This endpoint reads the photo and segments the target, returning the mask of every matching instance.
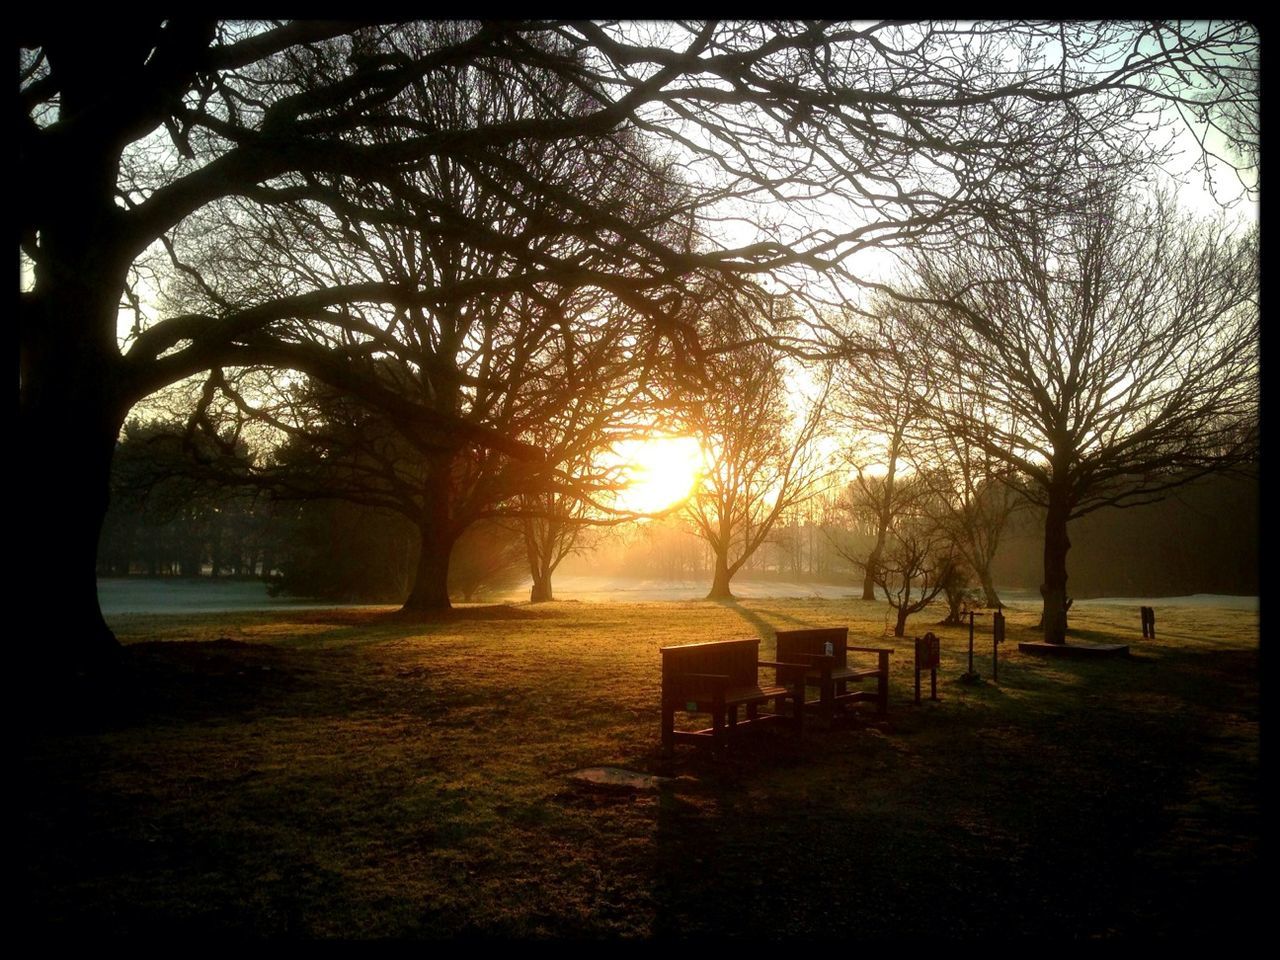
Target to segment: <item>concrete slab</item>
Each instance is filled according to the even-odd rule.
[[[650,775],[615,767],[600,766],[580,769],[566,774],[569,778],[586,785],[599,788],[650,792],[660,790],[664,784],[670,783],[673,778]]]

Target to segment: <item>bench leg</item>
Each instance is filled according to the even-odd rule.
[[[674,706],[664,702],[662,710],[662,746],[664,755],[671,756],[674,750]]]
[[[878,659],[877,713],[881,715],[887,714],[888,694],[888,652],[879,652]]]
[[[718,752],[723,752],[727,745],[726,712],[723,706],[717,705],[713,710],[712,716],[713,720],[712,728],[713,732],[713,751]]]
[[[749,702],[746,707],[746,720],[749,725],[754,725],[758,719],[758,703],[754,702]]]

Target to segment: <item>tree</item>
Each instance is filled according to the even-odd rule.
[[[703,478],[686,506],[686,513],[715,556],[713,580],[707,599],[731,599],[731,579],[770,536],[776,522],[796,505],[813,495],[825,471],[813,441],[825,407],[827,383],[821,383],[816,394],[796,416],[790,408],[787,378],[780,351],[764,341],[716,352],[715,339],[732,344],[740,342],[740,321],[734,309],[741,303],[716,303],[705,313],[703,340],[708,346],[700,394],[680,410],[681,429],[697,439],[704,453]]]
[[[562,472],[574,479],[567,487],[548,484],[521,494],[518,505],[520,513],[519,521],[527,567],[532,580],[530,603],[553,601],[552,576],[563,560],[584,545],[584,533],[596,522],[608,522],[590,497],[579,495],[582,489],[603,488],[611,484],[599,475],[614,472],[601,466],[598,451],[587,449],[562,468]],[[575,486],[579,494],[571,492]]]
[[[982,242],[923,259],[919,347],[934,363],[940,407],[936,412],[965,441],[1020,472],[1026,497],[1045,508],[1043,618],[1046,639],[1061,644],[1066,634],[1068,522],[1100,508],[1148,503],[1199,476],[1251,460],[1258,450],[1259,329],[1257,232],[1230,229],[1224,221],[1197,221],[1181,213],[1167,194],[1145,202],[1102,184],[1067,214],[993,221]],[[981,412],[964,398],[983,396]]]
[[[1013,511],[1024,502],[1020,477],[1014,469],[982,448],[968,443],[963,431],[953,430],[948,423],[929,422],[913,453],[915,468],[928,492],[922,500],[934,523],[948,531],[959,555],[978,578],[986,607],[999,608],[1001,604],[994,585],[992,566]],[[983,393],[965,397],[962,384],[951,384],[947,403],[965,411],[969,422],[979,422],[990,415],[991,408]]]
[[[686,232],[683,218],[673,215],[679,185],[626,131],[581,142],[531,140],[493,147],[479,169],[467,158],[443,157],[373,179],[315,174],[303,191],[264,207],[232,202],[205,219],[209,229],[179,248],[189,282],[186,298],[212,307],[229,300],[226,276],[248,288],[374,285],[433,291],[431,299],[396,310],[350,304],[341,323],[329,315],[296,319],[287,334],[273,332],[270,343],[248,344],[246,361],[261,355],[339,384],[358,404],[364,424],[335,435],[331,418],[290,405],[291,422],[275,422],[299,441],[329,445],[329,462],[379,463],[378,471],[327,471],[328,488],[312,486],[314,496],[342,496],[400,511],[418,531],[419,560],[404,610],[422,612],[449,608],[448,569],[457,541],[471,525],[489,517],[520,515],[538,597],[550,596],[550,574],[571,545],[583,508],[608,485],[607,472],[592,466],[593,451],[605,446],[635,409],[656,335],[653,325],[613,293],[636,269],[626,249],[641,238],[675,247]],[[552,109],[586,110],[583,92],[550,74],[531,87],[518,75],[489,71],[483,59],[440,68],[404,94],[418,123],[467,127],[555,118]],[[407,49],[418,55],[457,39],[459,24],[423,26]],[[582,210],[589,201],[593,217],[611,216],[630,224],[631,241],[602,243]],[[521,446],[541,451],[542,466],[534,468],[509,455]],[[367,441],[389,430],[403,441],[375,454]],[[234,237],[242,238],[228,272],[224,249]],[[544,268],[571,261],[576,269],[571,277]],[[247,411],[252,404],[241,395],[235,407]]]
[[[906,623],[909,616],[926,608],[940,593],[949,588],[957,593],[957,559],[952,541],[946,532],[921,515],[899,516],[891,530],[889,548],[877,568],[876,582],[896,615],[894,633],[898,637],[904,636]]]
[[[113,460],[112,504],[102,531],[99,572],[106,575],[128,575],[136,564],[153,576],[178,570],[182,576],[200,576],[207,562],[211,577],[267,575],[278,547],[279,523],[272,513],[271,504],[242,482],[248,474],[252,454],[244,437],[211,438],[172,417],[143,422],[134,418],[125,426]]]
[[[660,292],[695,269],[718,270],[728,283],[748,273],[841,267],[862,249],[920,239],[945,224],[959,230],[1001,207],[1025,210],[1059,194],[1070,171],[1102,161],[1136,165],[1151,160],[1155,138],[1131,136],[1161,102],[1195,109],[1195,120],[1250,143],[1257,82],[1257,33],[1245,24],[949,25],[788,23],[670,24],[658,38],[639,25],[504,22],[467,25],[423,49],[418,25],[109,18],[89,29],[68,18],[32,17],[21,23],[17,124],[18,232],[27,275],[20,303],[20,431],[23,497],[56,524],[26,569],[65,568],[64,646],[35,652],[83,667],[110,659],[117,647],[97,605],[93,573],[115,440],[131,407],[157,389],[220,364],[297,364],[277,349],[298,319],[353,322],[353,304],[406,309],[447,296],[447,290],[375,282],[298,284],[270,294],[245,289],[209,310],[164,309],[153,296],[158,270],[182,272],[187,265],[171,255],[174,238],[230,197],[264,208],[307,195],[348,217],[354,235],[383,212],[345,210],[315,174],[370,180],[449,156],[486,175],[512,143],[586,143],[626,127],[688,153],[689,180],[707,185],[692,231],[697,240],[672,247],[636,231],[626,217],[579,202],[595,237],[642,264],[617,289],[661,326],[670,314]],[[410,93],[462,63],[525,85],[553,111],[539,120],[502,116],[475,124],[425,121],[413,114]],[[474,231],[521,262],[523,276],[568,276],[581,269],[573,260],[545,262],[483,223],[440,225]],[[430,408],[417,411],[422,421],[519,456],[533,453]],[[345,389],[378,389],[340,363],[308,354],[309,371]],[[720,223],[754,206],[761,231],[737,247],[722,241]],[[781,232],[762,206],[782,200],[798,218]],[[555,195],[530,172],[519,183],[529,197]],[[832,232],[831,202],[852,208],[845,228]],[[557,101],[548,76],[584,95]],[[54,495],[70,477],[81,488],[71,497]],[[124,337],[117,330],[122,307],[134,320]]]
[[[902,325],[882,320],[871,339],[853,337],[839,368],[839,421],[851,434],[844,457],[856,472],[845,507],[869,524],[875,540],[867,556],[845,556],[864,569],[862,600],[874,600],[878,566],[894,521],[911,509],[919,484],[901,482],[901,474],[910,462],[913,436],[927,408],[927,379],[911,366],[914,360],[905,339],[912,334]]]

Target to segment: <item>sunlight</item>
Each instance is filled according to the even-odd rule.
[[[615,452],[626,464],[627,487],[618,494],[617,505],[619,509],[641,513],[657,513],[677,505],[689,496],[697,482],[702,465],[702,453],[697,441],[690,437],[657,437],[646,440],[625,441],[616,445]]]

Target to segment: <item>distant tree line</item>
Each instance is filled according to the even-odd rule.
[[[1073,521],[1071,531],[1073,565],[1070,590],[1073,597],[1124,596],[1175,596],[1195,594],[1258,595],[1260,590],[1260,487],[1256,468],[1234,474],[1203,478],[1182,488],[1159,502],[1127,508],[1105,508]],[[993,574],[1003,586],[1035,589],[1044,529],[1040,511],[1030,511],[1016,519],[993,564]]]
[[[98,562],[98,576],[200,577],[262,579],[273,592],[339,601],[402,603],[410,590],[418,556],[418,535],[415,526],[393,511],[333,497],[294,498],[277,496],[268,488],[250,482],[241,456],[210,459],[208,445],[176,423],[131,421],[126,427],[114,459],[112,504],[105,521]],[[524,570],[523,548],[516,530],[493,523],[477,523],[453,545],[449,574],[449,591],[467,601],[482,595],[486,589],[514,585]],[[237,471],[245,482],[231,482]]]
[[[99,576],[262,578],[276,592],[339,601],[400,603],[410,592],[419,547],[415,527],[394,512],[333,498],[281,500],[260,489],[213,481],[178,424],[130,422],[121,438],[113,470],[113,502],[105,524],[98,562]],[[1162,596],[1207,593],[1257,595],[1259,588],[1259,486],[1256,471],[1201,478],[1156,503],[1097,511],[1072,522],[1073,596]],[[854,507],[864,492],[856,480],[841,489],[828,490],[787,513],[742,568],[742,577],[847,583],[857,593],[865,567],[852,558],[867,558],[877,541],[874,524]],[[709,580],[715,569],[715,553],[695,529],[678,517],[627,526],[625,533],[602,542],[576,570],[668,580]],[[453,548],[448,589],[455,599],[472,600],[496,590],[510,590],[529,576],[520,525],[485,522],[472,526]],[[991,564],[990,576],[1001,588],[1034,589],[1038,584],[1043,518],[1035,508],[1015,510]]]

